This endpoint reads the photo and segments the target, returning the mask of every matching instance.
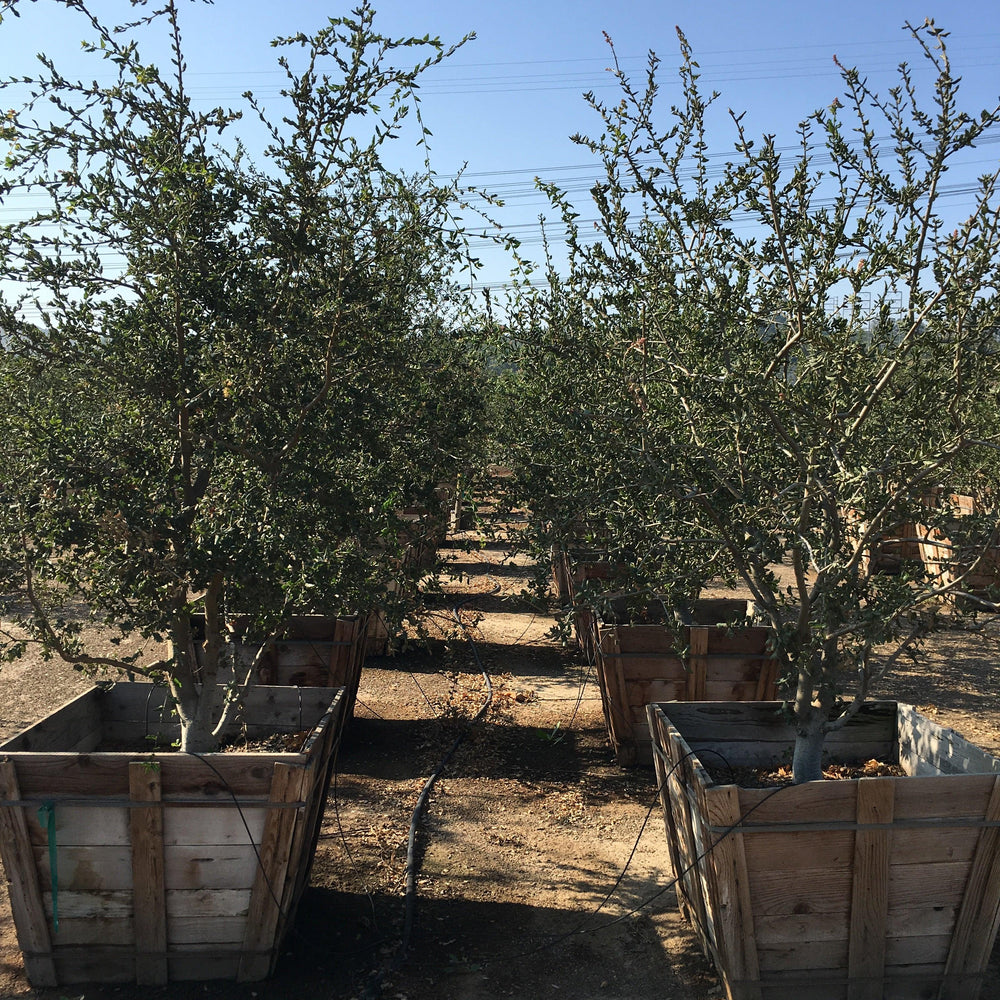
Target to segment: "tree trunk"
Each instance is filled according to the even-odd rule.
[[[811,706],[806,720],[799,719],[796,726],[796,737],[792,765],[793,779],[796,784],[807,781],[822,780],[822,755],[826,732],[824,727],[826,713],[815,706]]]

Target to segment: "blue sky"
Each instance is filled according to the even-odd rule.
[[[569,141],[572,132],[596,130],[598,121],[580,96],[589,89],[610,100],[614,93],[604,32],[612,36],[623,67],[641,76],[649,48],[662,56],[663,106],[676,99],[677,23],[684,30],[700,63],[704,88],[720,90],[718,131],[710,136],[715,153],[727,154],[731,137],[724,128],[726,107],[745,112],[750,133],[774,132],[791,142],[795,123],[842,92],[833,55],[846,65],[858,65],[881,90],[893,84],[900,60],[923,61],[901,26],[930,16],[951,33],[949,48],[954,66],[964,75],[967,106],[976,109],[1000,102],[1000,5],[994,0],[957,0],[936,5],[885,0],[844,0],[832,6],[788,0],[672,4],[642,0],[556,2],[552,0],[494,2],[385,0],[376,4],[378,25],[386,34],[433,34],[450,43],[473,31],[478,37],[424,78],[424,116],[433,133],[432,166],[446,176],[466,165],[466,179],[508,199],[500,219],[525,239],[525,254],[538,255],[537,217],[546,204],[532,186],[535,175],[569,186],[584,218],[588,213],[586,189],[597,174],[587,152]],[[275,35],[313,29],[347,8],[314,0],[219,0],[212,6],[191,3],[184,12],[190,86],[200,101],[238,106],[245,88],[273,100],[282,79],[267,41]],[[32,53],[43,50],[79,66],[82,23],[52,0],[20,1],[21,18],[6,17],[0,28],[0,73],[18,73],[30,69]],[[499,252],[485,251],[482,282],[493,285],[507,278],[508,262]],[[401,167],[416,167],[421,159],[411,140],[401,140],[393,154]],[[118,0],[95,0],[93,7],[112,20],[129,8]],[[1000,155],[1000,144],[976,151],[983,171]]]

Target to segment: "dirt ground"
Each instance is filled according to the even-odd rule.
[[[723,996],[718,981],[677,910],[652,768],[619,769],[609,746],[595,678],[582,655],[550,638],[551,610],[520,597],[530,569],[496,544],[465,552],[455,543],[449,595],[428,619],[432,647],[387,657],[368,657],[354,719],[343,743],[311,879],[275,977],[257,985],[178,983],[169,987],[89,986],[33,991],[24,978],[4,887],[0,885],[0,997],[59,1000],[191,1000],[209,995],[221,998],[385,998],[389,1000],[489,1000],[502,997],[628,998],[632,1000],[706,1000]],[[984,619],[975,629],[945,630],[932,638],[923,665],[898,670],[885,690],[1000,754],[1000,686],[995,675],[1000,624]],[[27,662],[0,670],[0,738],[11,735],[89,685],[89,680],[56,663]],[[422,787],[460,736],[462,740],[435,787],[418,834],[419,878],[409,946],[403,953],[405,861],[411,814]],[[481,722],[469,724],[485,701],[484,669],[493,680],[493,704]],[[1000,974],[995,953],[991,979],[982,1000],[1000,1000]],[[459,601],[462,630],[451,609]]]

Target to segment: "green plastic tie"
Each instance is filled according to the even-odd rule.
[[[58,884],[57,851],[55,808],[54,803],[48,802],[41,806],[38,811],[38,818],[47,836],[52,892],[53,924],[54,933],[58,933],[59,928],[58,905]]]

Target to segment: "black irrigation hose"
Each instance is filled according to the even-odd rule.
[[[388,968],[379,972],[369,985],[366,996],[370,998],[381,996],[383,978],[387,972],[396,972],[402,967],[408,951],[416,912],[417,873],[416,839],[420,821],[426,809],[431,790],[466,736],[468,727],[460,733],[423,786],[412,814],[409,831],[405,877],[405,904],[403,932],[399,946]],[[487,691],[487,699],[469,725],[474,725],[482,720],[492,704],[493,691],[491,679],[482,662],[476,645],[460,616],[461,605],[474,598],[470,596],[452,608],[453,616],[468,640],[478,667],[483,675]],[[490,595],[498,593],[502,586],[497,583]]]

